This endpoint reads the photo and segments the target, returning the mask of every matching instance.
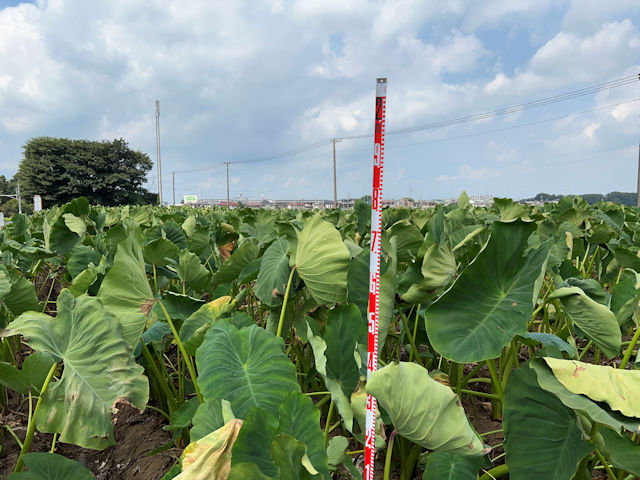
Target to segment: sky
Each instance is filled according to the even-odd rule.
[[[26,140],[40,136],[98,140],[126,139],[131,148],[147,153],[154,162],[147,186],[157,192],[155,99],[160,101],[160,132],[164,201],[172,201],[174,176],[176,201],[191,193],[203,198],[226,197],[225,161],[229,163],[231,198],[333,199],[332,138],[372,135],[336,143],[338,197],[359,197],[371,193],[375,91],[376,77],[388,77],[386,140],[383,198],[448,199],[461,193],[526,198],[539,193],[601,193],[636,190],[640,133],[640,81],[537,107],[512,109],[508,115],[488,115],[477,121],[392,135],[397,130],[453,120],[571,92],[640,73],[640,0],[615,0],[256,0],[167,2],[158,0],[40,0],[30,3],[0,0],[0,175],[15,175]]]

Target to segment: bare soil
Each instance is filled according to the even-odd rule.
[[[142,413],[130,406],[124,405],[113,418],[115,439],[117,444],[102,451],[89,450],[73,445],[61,443],[56,444],[54,452],[75,460],[87,467],[100,480],[118,480],[123,479],[156,480],[161,478],[181,454],[181,449],[172,448],[154,455],[148,455],[151,451],[169,442],[172,436],[161,428],[165,423],[162,416],[150,409]],[[19,446],[5,429],[0,440],[2,447],[0,454],[0,480],[7,479],[16,464],[19,454]],[[0,418],[0,424],[8,424],[22,441],[26,433],[27,405],[18,408],[17,397],[10,398],[10,406]],[[50,450],[54,435],[36,432],[30,448],[30,452],[45,452]]]

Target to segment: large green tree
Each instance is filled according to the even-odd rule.
[[[23,198],[30,198],[36,194],[41,195],[45,206],[65,203],[79,196],[85,196],[90,202],[108,205],[116,205],[138,203],[152,203],[156,197],[143,188],[147,173],[152,169],[152,162],[147,154],[130,149],[126,141],[122,139],[106,141],[73,140],[64,138],[38,137],[28,140],[24,146],[24,157],[19,167],[17,178],[20,183]]]

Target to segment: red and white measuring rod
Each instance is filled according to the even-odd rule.
[[[372,198],[371,231],[370,270],[368,316],[368,347],[367,378],[377,370],[378,358],[378,328],[379,306],[380,274],[382,194],[384,146],[386,111],[386,100],[387,78],[377,78],[376,85],[375,125],[373,167],[373,189]],[[366,410],[366,428],[364,480],[373,480],[375,449],[375,422],[376,400],[371,395],[367,395]]]

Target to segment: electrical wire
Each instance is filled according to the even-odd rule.
[[[639,82],[640,74],[636,74],[583,88],[548,97],[490,111],[442,121],[400,129],[386,131],[386,135],[397,135],[464,124],[511,114],[597,93],[608,89],[617,88]],[[181,173],[195,173],[224,168],[226,164],[233,165],[271,161],[296,155],[316,149],[331,142],[330,138],[318,142],[276,154],[244,160],[220,162],[213,166],[200,169],[180,170],[172,172],[176,174]],[[518,128],[529,126],[568,117],[577,114],[584,113],[606,107],[599,107],[594,109],[526,124],[461,136],[433,140],[406,145],[412,145],[457,139]],[[351,140],[373,138],[373,134],[349,135],[335,138],[342,140]],[[394,148],[392,145],[386,148]]]
[[[400,129],[390,130],[385,131],[385,135],[393,135],[417,132],[422,130],[433,129],[473,122],[507,115],[576,98],[601,92],[601,91],[628,85],[635,83],[640,81],[640,74],[637,74],[610,81],[557,95],[491,111],[479,113],[453,119]],[[340,137],[343,140],[348,140],[368,138],[373,137],[373,133]]]

